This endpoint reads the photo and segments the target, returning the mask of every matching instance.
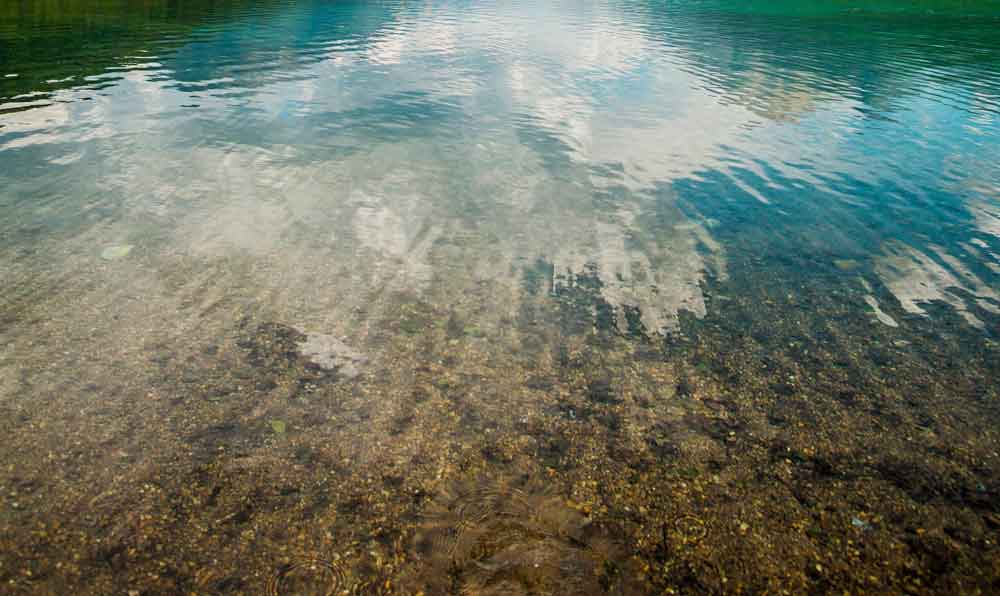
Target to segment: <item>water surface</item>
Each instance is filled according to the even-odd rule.
[[[1000,401],[1000,2],[800,2],[365,2],[317,0],[25,0],[0,7],[0,553],[0,580],[10,591],[37,593],[322,593],[475,594],[763,592],[989,593],[1000,581]]]

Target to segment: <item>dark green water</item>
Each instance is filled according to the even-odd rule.
[[[0,7],[0,592],[54,594],[297,594],[992,593],[1000,584],[1000,1],[364,2],[322,0],[17,0]]]

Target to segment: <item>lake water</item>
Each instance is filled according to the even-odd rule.
[[[333,594],[990,593],[1000,584],[1000,1],[616,1],[22,0],[0,8],[0,592],[51,594]]]

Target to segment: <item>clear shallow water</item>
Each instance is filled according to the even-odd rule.
[[[0,11],[0,346],[0,547],[0,581],[28,592],[297,592],[351,586],[361,593],[566,593],[841,589],[954,593],[995,586],[1000,472],[996,437],[1000,266],[1000,4],[803,2],[385,3],[260,0],[239,2],[22,2]]]

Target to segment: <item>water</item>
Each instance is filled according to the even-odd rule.
[[[471,594],[764,592],[990,592],[1000,580],[1000,435],[1000,2],[904,2],[436,2],[28,0],[0,6],[0,580],[12,593],[326,593]]]

